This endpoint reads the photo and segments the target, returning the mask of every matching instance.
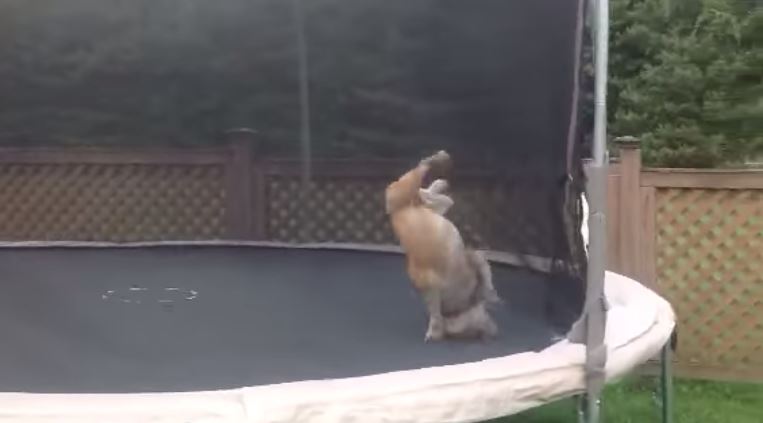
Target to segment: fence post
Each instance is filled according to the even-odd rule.
[[[226,132],[232,156],[226,166],[226,203],[228,226],[228,233],[231,238],[247,240],[253,238],[253,218],[252,214],[253,196],[253,179],[252,175],[253,147],[255,140],[255,132],[247,128],[237,128]]]
[[[640,269],[641,259],[641,252],[642,220],[640,215],[641,205],[640,185],[641,165],[641,153],[638,138],[628,137],[619,137],[614,140],[620,152],[620,165],[621,171],[619,192],[620,212],[619,238],[620,270],[623,275],[638,279],[641,275]]]

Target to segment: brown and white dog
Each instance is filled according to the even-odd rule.
[[[466,248],[459,231],[444,215],[453,204],[453,200],[442,192],[447,188],[447,182],[441,179],[436,180],[426,189],[421,188],[424,177],[435,167],[447,167],[451,163],[447,152],[441,151],[436,154],[424,159],[415,167],[387,186],[385,193],[386,207],[394,231],[406,255],[408,274],[427,307],[429,322],[425,337],[427,341],[451,337],[455,338],[490,337],[497,333],[497,327],[487,311],[488,303],[500,301],[493,286],[490,267],[483,255],[476,251]]]

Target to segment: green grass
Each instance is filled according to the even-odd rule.
[[[674,380],[674,423],[763,423],[763,384],[726,383],[703,381]],[[602,403],[602,423],[643,423],[660,422],[660,411],[654,398],[658,381],[655,377],[634,377],[610,386],[605,391]],[[492,421],[489,423],[576,423],[575,401],[568,399],[537,408],[518,415]]]

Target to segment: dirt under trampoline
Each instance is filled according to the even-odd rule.
[[[198,391],[306,380],[340,378],[469,362],[541,349],[551,344],[578,315],[555,316],[554,297],[567,295],[560,287],[572,282],[541,273],[499,264],[492,265],[496,287],[506,302],[493,311],[502,331],[497,339],[486,342],[423,342],[427,316],[404,271],[403,256],[393,253],[346,250],[232,246],[189,246],[173,245],[123,248],[42,247],[1,249],[0,254],[4,291],[0,299],[0,337],[8,348],[0,348],[0,390],[6,392],[100,393]]]

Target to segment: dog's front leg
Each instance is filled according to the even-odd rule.
[[[435,288],[428,288],[421,293],[429,315],[429,320],[428,329],[425,336],[425,341],[435,341],[440,340],[444,337],[445,329],[444,319],[441,310],[441,295],[439,289]]]

